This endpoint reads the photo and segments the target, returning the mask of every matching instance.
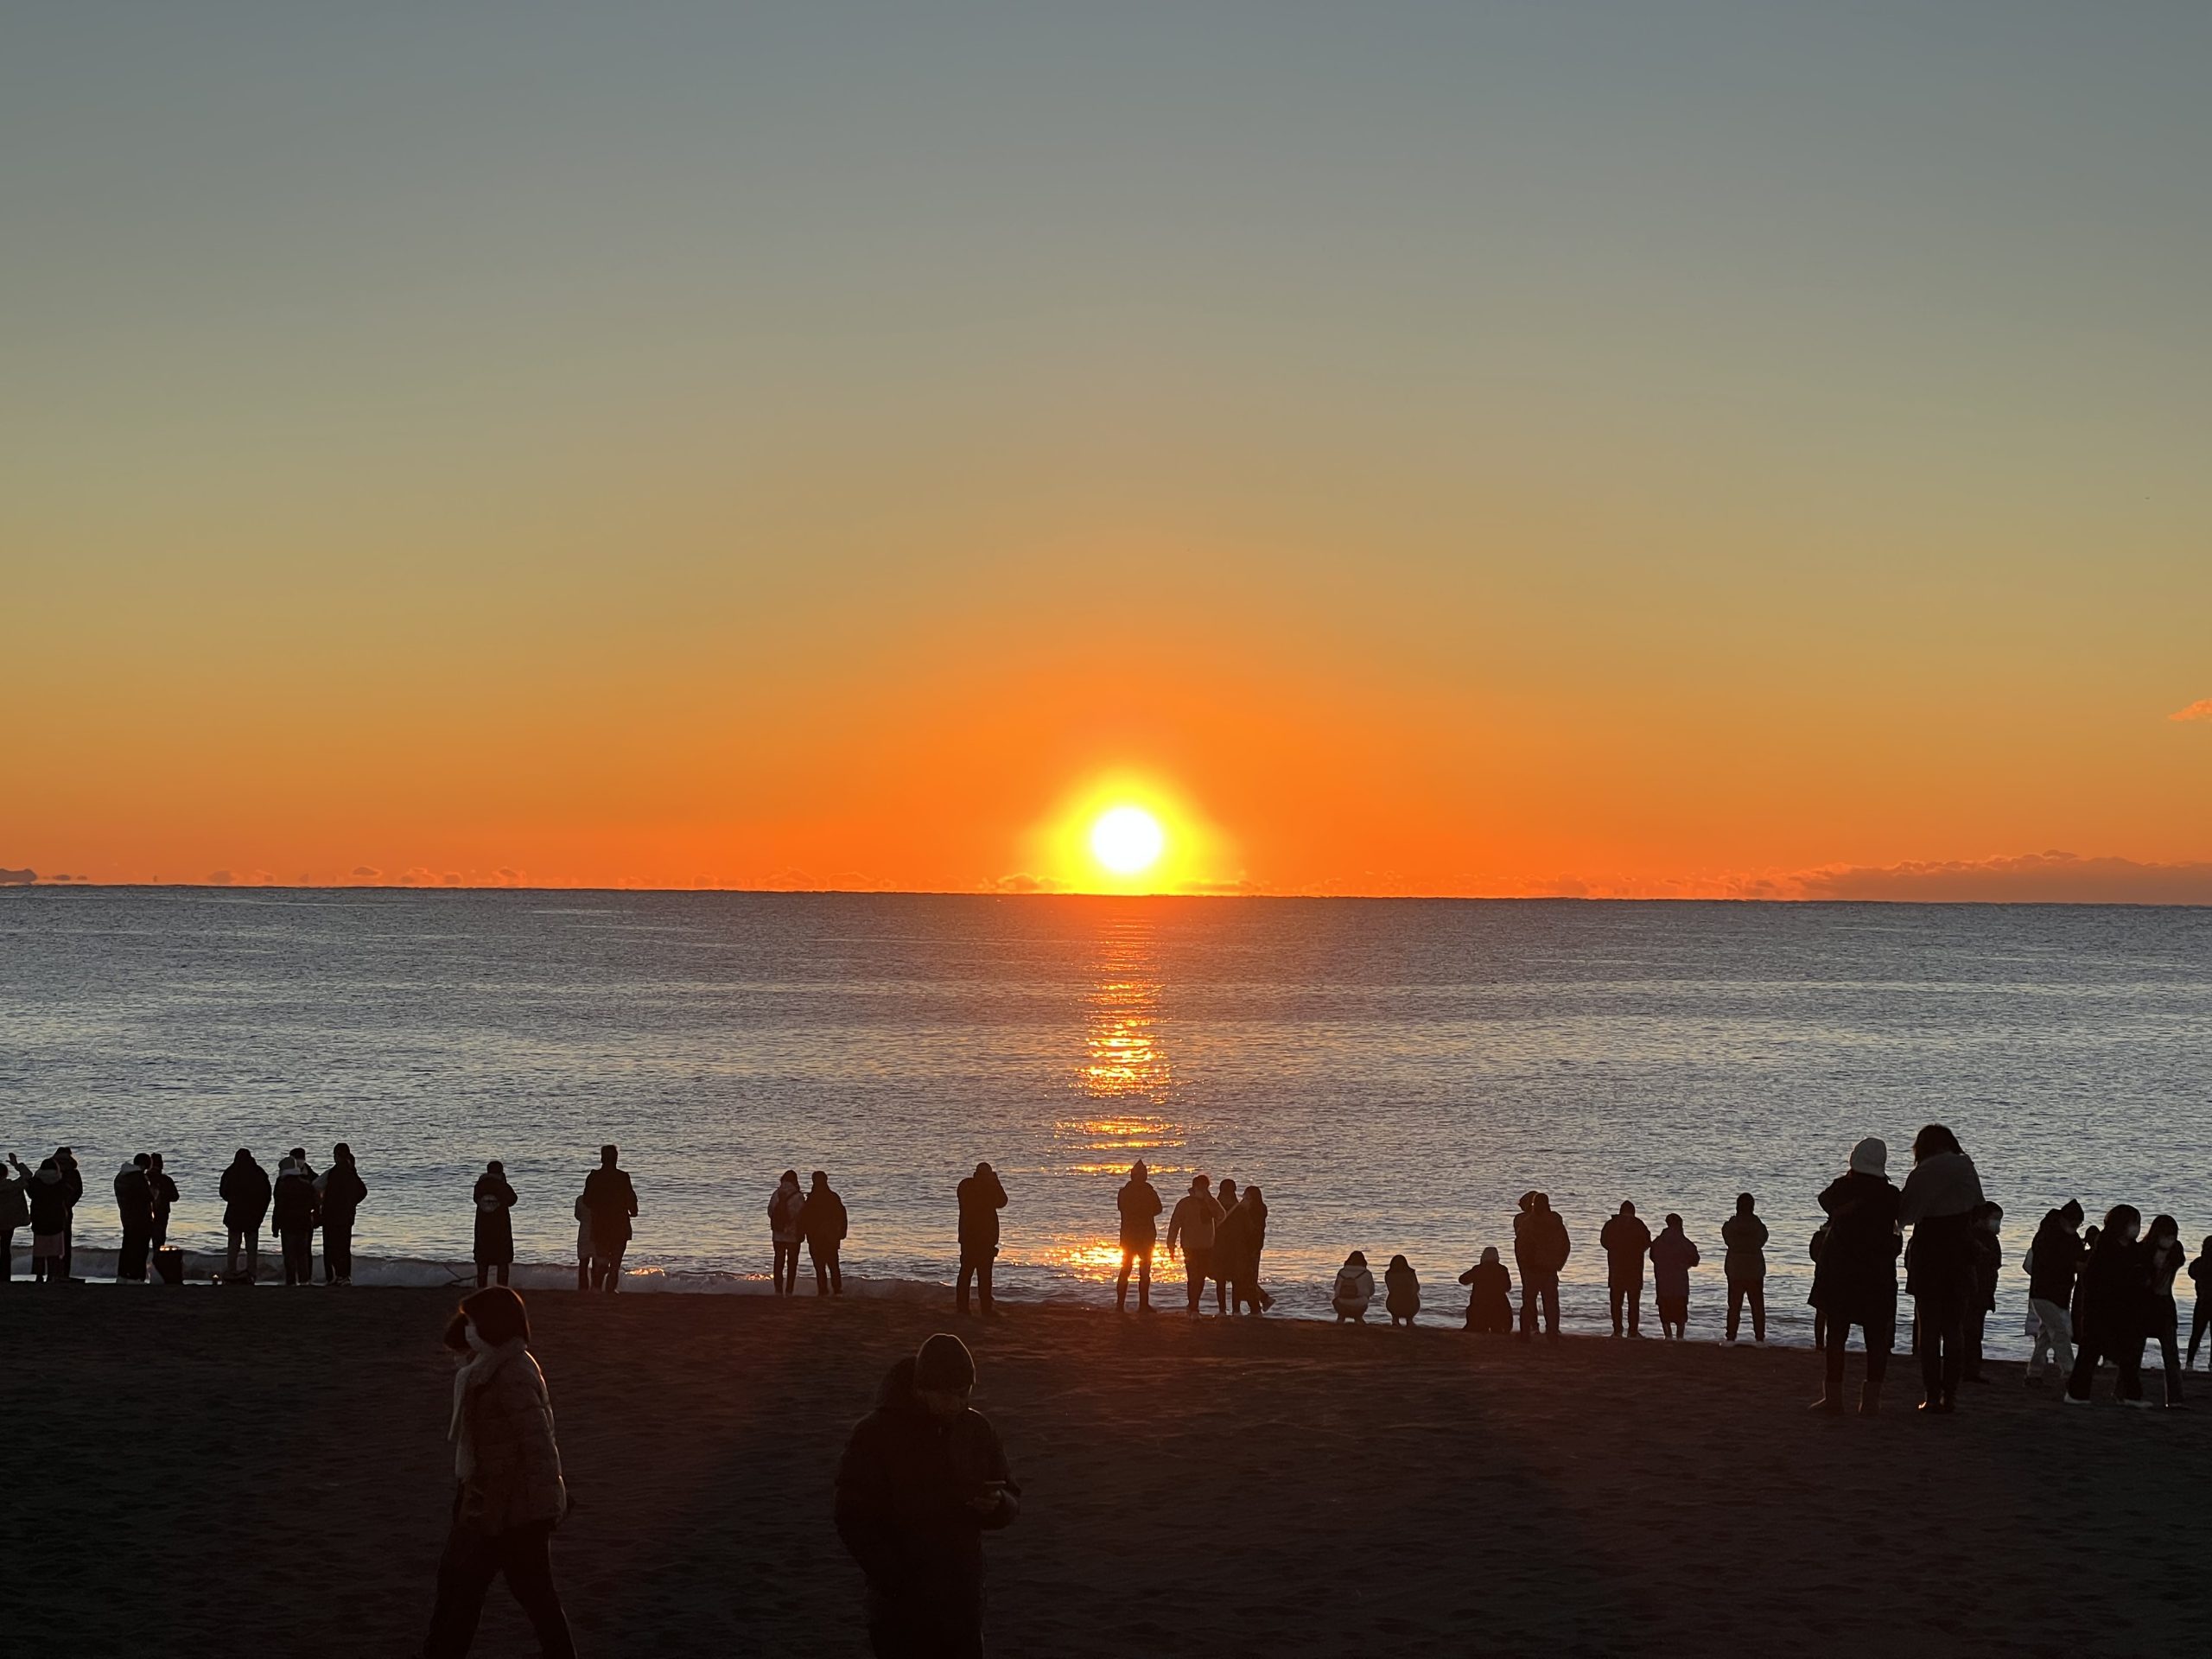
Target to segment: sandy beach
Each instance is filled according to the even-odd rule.
[[[1878,1421],[1809,1419],[1812,1353],[1573,1338],[1531,1346],[1458,1332],[1202,1321],[1028,1306],[988,1324],[891,1301],[538,1294],[531,1303],[577,1508],[555,1547],[582,1649],[594,1655],[861,1652],[857,1579],[830,1523],[836,1453],[887,1363],[936,1327],[961,1328],[982,1368],[977,1402],[999,1425],[1027,1492],[1021,1521],[990,1541],[993,1648],[1007,1655],[1721,1651],[2061,1653],[2101,1643],[2179,1649],[2203,1618],[2212,1511],[2202,1491],[2212,1427],[2206,1414],[2063,1410],[2005,1364],[1946,1422],[1917,1419],[1905,1375]],[[4,1294],[10,1356],[0,1393],[14,1450],[21,1653],[391,1655],[411,1651],[427,1617],[448,1491],[448,1367],[436,1344],[450,1293],[31,1287]],[[495,1590],[478,1651],[531,1651],[520,1618]]]

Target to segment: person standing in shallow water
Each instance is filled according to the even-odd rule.
[[[979,1161],[973,1174],[959,1182],[956,1192],[958,1217],[959,1270],[957,1288],[957,1308],[962,1313],[969,1313],[970,1281],[975,1283],[981,1313],[987,1317],[994,1313],[993,1269],[1000,1239],[999,1211],[1007,1205],[1007,1193],[991,1164]]]
[[[818,1169],[811,1173],[811,1183],[802,1213],[802,1224],[819,1295],[842,1296],[841,1249],[849,1231],[849,1215],[841,1197],[831,1189],[826,1172]]]
[[[916,1355],[895,1363],[880,1388],[875,1409],[853,1430],[836,1473],[835,1518],[839,1536],[866,1577],[870,1648],[878,1659],[982,1659],[985,1607],[982,1533],[1009,1526],[1018,1515],[1020,1488],[990,1422],[969,1405],[976,1376],[973,1357],[957,1337],[940,1332],[925,1340]]]
[[[1156,1219],[1164,1207],[1156,1190],[1149,1183],[1147,1165],[1141,1159],[1132,1166],[1128,1179],[1117,1192],[1116,1204],[1119,1218],[1120,1268],[1116,1283],[1118,1313],[1126,1311],[1131,1263],[1137,1265],[1140,1313],[1153,1312],[1148,1298],[1152,1262],[1156,1244]]]
[[[1700,1261],[1697,1246],[1687,1237],[1682,1219],[1678,1213],[1669,1213],[1661,1234],[1652,1241],[1649,1250],[1654,1267],[1655,1294],[1664,1336],[1677,1340],[1686,1338],[1691,1271]]]
[[[1613,1336],[1640,1337],[1640,1306],[1644,1279],[1644,1262],[1653,1236],[1637,1216],[1633,1203],[1624,1200],[1616,1216],[1607,1220],[1601,1230],[1599,1245],[1608,1262],[1608,1292]]]
[[[1901,1221],[1913,1229],[1907,1288],[1915,1299],[1924,1397],[1919,1409],[1928,1414],[1946,1414],[1955,1409],[1956,1389],[1964,1370],[1975,1277],[1973,1228],[1985,1198],[1974,1166],[1948,1127],[1929,1123],[1914,1138],[1914,1165],[1901,1195]]]
[[[474,1253],[478,1287],[486,1287],[495,1274],[499,1286],[506,1286],[514,1255],[511,1214],[518,1197],[505,1176],[503,1162],[493,1159],[474,1184],[472,1200],[475,1210]]]
[[[1525,1340],[1534,1338],[1540,1309],[1547,1338],[1559,1338],[1559,1276],[1571,1254],[1571,1242],[1562,1218],[1551,1210],[1548,1195],[1539,1191],[1524,1194],[1514,1225],[1514,1250],[1522,1279],[1520,1336]]]
[[[1770,1230],[1756,1213],[1754,1195],[1744,1192],[1738,1197],[1735,1213],[1723,1224],[1724,1273],[1729,1294],[1725,1340],[1731,1344],[1738,1342],[1741,1312],[1748,1301],[1752,1319],[1754,1341],[1764,1344],[1765,1335],[1764,1284],[1766,1268],[1764,1250]]]
[[[228,1236],[226,1278],[233,1282],[252,1283],[257,1275],[259,1229],[270,1205],[271,1187],[266,1171],[255,1161],[249,1149],[241,1147],[220,1179],[218,1194],[225,1203],[225,1223]],[[243,1242],[248,1262],[241,1281],[238,1259]]]
[[[775,1294],[780,1297],[794,1294],[800,1249],[805,1236],[802,1219],[805,1200],[796,1170],[787,1169],[782,1175],[766,1205],[772,1246],[772,1274]]]
[[[528,1344],[530,1332],[524,1300],[509,1288],[481,1288],[463,1300],[445,1332],[445,1344],[461,1361],[454,1379],[448,1439],[454,1445],[456,1487],[448,1535],[438,1573],[436,1600],[423,1652],[427,1659],[457,1659],[470,1650],[490,1583],[501,1575],[531,1624],[544,1659],[574,1659],[575,1649],[552,1573],[550,1536],[567,1511],[567,1498],[548,1387]]]
[[[1205,1283],[1213,1268],[1213,1255],[1217,1230],[1224,1211],[1209,1189],[1209,1179],[1203,1172],[1193,1177],[1188,1192],[1171,1214],[1166,1248],[1172,1261],[1180,1243],[1185,1271],[1189,1316],[1199,1316]]]
[[[589,1212],[593,1255],[592,1286],[610,1294],[619,1291],[625,1254],[633,1232],[632,1220],[639,1214],[639,1200],[628,1173],[619,1166],[619,1147],[611,1142],[601,1148],[601,1166],[588,1175],[582,1199]]]
[[[1886,1176],[1886,1144],[1878,1138],[1866,1137],[1852,1147],[1847,1173],[1824,1189],[1817,1202],[1829,1218],[1818,1255],[1812,1300],[1824,1319],[1824,1391],[1811,1408],[1836,1414],[1843,1411],[1843,1385],[1849,1333],[1854,1324],[1861,1329],[1867,1365],[1858,1408],[1860,1416],[1876,1415],[1894,1337],[1897,1309],[1896,1261],[1901,1247],[1898,1221],[1902,1195]]]

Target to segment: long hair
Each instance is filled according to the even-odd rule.
[[[1956,1136],[1947,1126],[1931,1123],[1923,1127],[1916,1136],[1912,1147],[1916,1165],[1938,1154],[1962,1154],[1962,1147]]]
[[[2099,1255],[2125,1248],[2132,1242],[2124,1236],[2131,1224],[2139,1229],[2141,1219],[2140,1212],[2133,1205],[2123,1204],[2113,1206],[2107,1213],[2094,1249]]]

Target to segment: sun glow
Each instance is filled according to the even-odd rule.
[[[1029,833],[1018,890],[1134,895],[1231,890],[1243,874],[1232,862],[1234,849],[1195,803],[1154,775],[1130,769],[1097,772],[1064,796]]]
[[[1135,876],[1154,867],[1166,849],[1166,836],[1158,819],[1141,807],[1124,804],[1114,807],[1100,816],[1092,825],[1088,841],[1093,855],[1103,868],[1120,876]]]

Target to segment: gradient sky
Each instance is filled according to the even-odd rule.
[[[2212,898],[2212,718],[2175,718],[2212,696],[2212,10],[2201,4],[1283,4],[303,7],[9,5],[2,14],[0,496],[0,865],[106,880],[385,880],[969,888],[1051,880],[1054,826],[1102,778],[1142,780],[1207,832],[1177,880],[1280,891]]]

